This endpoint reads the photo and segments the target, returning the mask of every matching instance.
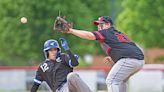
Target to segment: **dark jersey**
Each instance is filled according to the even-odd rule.
[[[114,29],[114,27],[111,27],[111,28],[103,30],[98,31],[94,31],[93,33],[95,36],[97,38],[95,39],[99,41],[103,50],[104,51],[112,58],[114,62],[117,62],[119,59],[124,58],[133,58],[141,60],[145,59],[144,58],[144,56],[141,50],[137,47],[135,43],[131,42],[127,37],[126,35]]]
[[[68,50],[68,54],[62,54],[58,57],[57,58],[55,61],[49,60],[45,60],[45,62],[41,63],[36,73],[36,76],[34,80],[34,84],[36,85],[40,85],[42,81],[46,81],[46,82],[52,90],[54,92],[56,92],[56,89],[60,87],[62,85],[67,81],[67,77],[68,73],[72,72],[73,70],[73,66],[77,66],[78,64],[78,62],[75,56],[69,51]]]

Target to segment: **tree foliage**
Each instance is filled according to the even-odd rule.
[[[164,32],[164,25],[163,27],[164,21],[164,5],[164,1],[162,0],[137,0],[133,1],[129,0],[125,0],[122,2],[122,6],[123,10],[119,15],[117,21],[117,25],[120,30],[122,30],[129,35],[132,39],[148,48],[153,47],[164,47],[164,38],[163,40]]]
[[[43,48],[43,44],[46,40],[51,39],[57,39],[57,41],[60,37],[64,37],[69,40],[68,41],[69,44],[72,51],[77,53],[78,54],[82,55],[86,53],[94,53],[98,51],[99,49],[99,45],[92,41],[88,41],[71,35],[69,35],[58,33],[53,31],[53,24],[55,19],[58,14],[59,10],[61,13],[61,15],[65,15],[69,21],[73,22],[75,28],[79,29],[83,29],[93,31],[91,30],[95,29],[92,24],[92,21],[96,18],[94,17],[103,14],[107,14],[109,13],[101,12],[97,12],[97,8],[96,7],[97,3],[95,3],[91,6],[87,4],[93,2],[100,2],[100,0],[90,1],[88,0],[88,2],[88,3],[85,3],[81,0],[70,0],[72,1],[66,0],[31,0],[33,1],[25,0],[0,0],[0,34],[0,65],[35,65],[36,61],[40,62],[43,58],[42,50]],[[25,17],[29,20],[26,24],[22,24],[20,21],[20,17]],[[103,5],[104,4],[105,6],[105,2],[101,4]],[[108,9],[107,9],[103,11],[108,11]]]
[[[146,1],[142,0],[135,1],[127,0],[117,0],[117,2],[114,0],[71,0],[72,1],[66,0],[31,0],[33,1],[25,0],[0,0],[0,43],[1,43],[0,48],[0,65],[34,65],[44,59],[44,56],[42,51],[44,42],[49,39],[56,39],[57,40],[61,37],[65,37],[68,41],[70,47],[73,52],[82,56],[87,53],[92,53],[90,54],[99,53],[103,53],[100,47],[98,42],[85,40],[72,35],[58,33],[53,31],[53,24],[56,17],[61,11],[61,15],[65,15],[68,21],[73,22],[74,28],[78,29],[82,29],[90,31],[96,30],[96,27],[91,23],[95,20],[100,16],[105,15],[113,16],[116,20],[116,24],[118,29],[124,32],[134,40],[140,44],[144,45],[146,47],[164,47],[164,39],[162,39],[164,34],[164,26],[163,28],[164,14],[164,0],[150,0]],[[21,17],[27,17],[28,21],[25,25],[20,22]],[[122,6],[119,5],[122,4]]]

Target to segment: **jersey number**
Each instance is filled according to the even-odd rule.
[[[43,72],[44,72],[50,68],[48,67],[47,63],[44,63],[40,66]]]
[[[115,35],[116,37],[117,35],[117,39],[120,41],[118,42],[129,42],[129,40],[125,34],[120,33],[116,32]]]

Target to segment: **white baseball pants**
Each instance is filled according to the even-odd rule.
[[[79,76],[79,75],[73,72],[72,72],[68,74],[67,77],[67,81],[60,90],[55,91],[58,92],[92,92],[89,87],[88,87],[86,83],[84,83],[84,82]]]
[[[119,60],[118,60],[116,64],[113,66],[108,75],[106,79],[107,89],[108,87],[108,92],[126,92],[127,85],[127,81],[131,75],[132,76],[135,73],[141,69],[144,64],[144,60],[140,60],[129,58],[123,58]]]

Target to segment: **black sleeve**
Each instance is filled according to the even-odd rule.
[[[69,50],[66,51],[67,55],[65,56],[65,60],[67,64],[71,67],[73,67],[78,66],[79,62],[78,64],[78,56],[73,54],[71,54],[73,53]]]
[[[100,44],[104,52],[105,52],[108,56],[112,48],[107,44],[103,42],[103,43]]]
[[[42,82],[43,81],[42,72],[41,68],[39,67],[36,73],[36,74],[33,85],[31,89],[31,92],[36,92],[39,86]]]
[[[93,31],[95,32],[91,32],[95,35],[97,41],[98,39],[101,43],[105,41],[105,39],[104,35],[102,31]]]
[[[40,65],[36,73],[36,75],[35,79],[39,80],[40,82],[44,81],[43,74],[43,72],[41,68],[41,65]]]
[[[34,84],[32,87],[30,92],[37,92],[37,91],[39,87],[39,86]]]

